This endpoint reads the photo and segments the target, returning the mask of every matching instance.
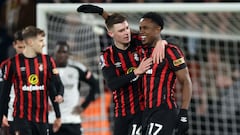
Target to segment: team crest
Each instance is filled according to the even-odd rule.
[[[134,55],[134,59],[137,61],[139,61],[139,57],[137,53],[132,54]]]
[[[39,64],[39,71],[43,71],[43,64]]]

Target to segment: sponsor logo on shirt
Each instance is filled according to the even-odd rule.
[[[33,85],[34,85],[38,84],[39,80],[37,75],[35,74],[31,74],[28,78],[28,82]]]
[[[126,75],[127,74],[130,74],[132,72],[137,68],[135,67],[130,67],[127,71]]]
[[[44,90],[44,85],[39,85],[41,86],[35,85],[36,86],[32,85],[28,85],[30,86],[24,85],[22,88],[23,91],[31,91],[29,92],[33,91]]]

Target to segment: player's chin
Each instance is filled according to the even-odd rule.
[[[149,43],[145,40],[143,40],[141,41],[143,45],[147,45]]]

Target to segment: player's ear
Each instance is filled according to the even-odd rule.
[[[113,32],[109,31],[108,30],[108,35],[113,38],[114,35]]]
[[[157,32],[161,32],[161,27],[160,26],[155,29]]]
[[[28,38],[24,40],[25,44],[27,45],[31,45],[33,41],[32,40],[31,38]]]

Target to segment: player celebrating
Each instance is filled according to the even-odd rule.
[[[184,135],[188,128],[187,110],[190,102],[192,89],[192,85],[187,66],[185,62],[184,56],[180,48],[172,44],[168,44],[165,51],[166,51],[165,58],[162,63],[158,64],[153,64],[149,70],[144,74],[143,79],[145,105],[145,109],[143,115],[143,135],[150,135],[154,134],[161,135],[171,135],[176,125],[177,125],[177,135]],[[151,12],[144,14],[140,22],[140,34],[142,37],[142,43],[147,45],[144,50],[143,58],[147,57],[151,57],[151,53],[157,40],[161,39],[160,34],[163,28],[164,24],[163,19],[158,14]],[[176,79],[178,79],[182,86],[182,102],[179,113],[177,118],[177,108],[175,99],[174,94],[174,90],[176,82]],[[176,124],[176,117],[178,122]]]
[[[144,59],[140,62],[139,54],[141,51],[141,41],[136,33],[132,35],[127,21],[125,17],[117,13],[110,15],[105,11],[101,8],[96,6],[90,5],[83,5],[78,8],[78,12],[95,13],[99,13],[105,19],[105,23],[107,27],[108,33],[114,40],[114,45],[113,45],[106,49],[100,57],[103,74],[104,78],[106,81],[113,94],[113,101],[115,106],[114,111],[115,116],[114,119],[114,135],[136,135],[141,134],[141,124],[142,112],[144,108],[143,101],[143,95],[141,87],[142,83],[140,77],[145,71],[149,69],[152,62],[152,58]],[[160,40],[158,46],[162,47],[162,40]],[[164,54],[157,51],[158,55]]]

